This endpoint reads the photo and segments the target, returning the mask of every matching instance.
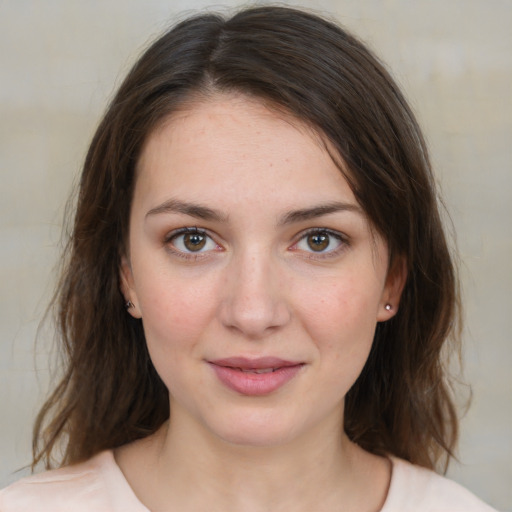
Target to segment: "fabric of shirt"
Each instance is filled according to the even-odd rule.
[[[137,498],[116,462],[112,451],[104,451],[84,463],[49,471],[23,479],[0,491],[0,512],[151,512]],[[392,465],[392,475],[387,498],[381,512],[496,512],[460,485],[429,470],[415,466],[403,460],[391,457]]]

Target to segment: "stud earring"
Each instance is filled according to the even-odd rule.
[[[385,306],[385,310],[387,311],[391,311],[392,309],[392,305],[388,303]]]
[[[127,310],[135,306],[134,305],[129,299],[127,302],[126,300],[125,307]]]

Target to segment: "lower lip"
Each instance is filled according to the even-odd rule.
[[[210,363],[220,381],[229,388],[241,394],[251,396],[260,396],[269,394],[279,389],[295,377],[302,368],[302,364],[292,366],[282,367],[272,372],[262,373],[242,372],[244,371],[235,368],[222,366]]]

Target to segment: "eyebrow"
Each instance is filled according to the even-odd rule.
[[[228,216],[219,211],[200,204],[181,201],[176,199],[170,199],[152,209],[147,212],[146,217],[159,214],[168,213],[178,213],[183,214],[203,220],[222,222],[227,222]],[[359,205],[351,203],[335,202],[330,202],[312,207],[290,211],[281,217],[278,222],[278,226],[286,225],[309,220],[326,215],[339,212],[351,212],[363,214],[363,210]]]
[[[175,199],[171,199],[166,201],[160,205],[148,211],[146,217],[153,215],[165,213],[179,213],[204,220],[222,222],[227,222],[227,216],[218,211],[199,204],[180,201]]]
[[[363,214],[363,210],[359,205],[351,203],[335,202],[325,204],[316,206],[292,211],[284,215],[279,221],[278,225],[286,225],[298,222],[305,221],[326,215],[339,212],[352,212],[360,214]]]

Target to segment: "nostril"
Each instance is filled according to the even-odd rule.
[[[266,335],[280,328],[288,323],[290,316],[286,305],[275,300],[265,300],[252,298],[251,299],[238,302],[234,299],[225,302],[222,307],[221,316],[222,323],[231,330],[236,330],[249,337],[256,338]]]
[[[259,338],[272,332],[286,324],[290,317],[283,286],[276,265],[268,256],[268,251],[264,251],[260,248],[246,247],[245,251],[236,256],[232,261],[231,268],[226,269],[225,287],[222,291],[223,296],[220,302],[220,319],[225,327],[236,330],[249,338]]]

